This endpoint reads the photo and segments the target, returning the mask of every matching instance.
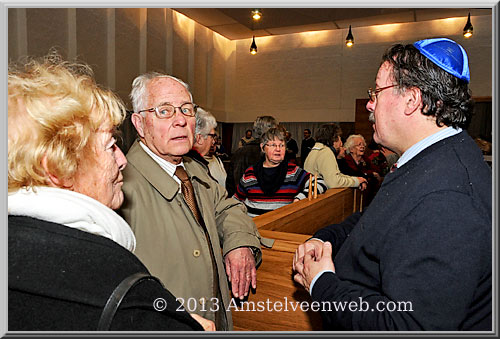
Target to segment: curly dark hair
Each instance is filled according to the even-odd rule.
[[[447,126],[458,127],[466,129],[470,122],[473,112],[474,101],[472,99],[468,83],[443,70],[422,54],[416,47],[411,44],[404,45],[400,44],[396,44],[388,49],[382,57],[382,63],[389,62],[393,68],[392,73],[393,79],[398,85],[400,91],[414,87],[420,88],[422,95],[423,107],[422,112],[424,115],[436,117],[436,123],[438,127]]]
[[[320,127],[316,133],[316,142],[319,142],[327,146],[333,146],[333,141],[336,141],[338,137],[342,135],[342,131],[339,125],[338,125],[334,123],[327,123],[329,124],[324,124],[320,126]]]

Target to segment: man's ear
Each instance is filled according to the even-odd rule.
[[[262,143],[260,143],[260,147],[262,152],[265,153],[264,148],[264,144]]]
[[[144,138],[144,118],[141,114],[137,113],[132,113],[131,117],[131,121],[135,128],[139,136],[139,137]]]
[[[416,87],[412,87],[414,88],[407,89],[405,95],[406,102],[405,111],[405,115],[410,115],[422,108],[422,94],[420,89]]]
[[[200,145],[204,144],[203,143],[202,137],[201,134],[196,134],[195,137],[195,143],[199,144]]]
[[[67,179],[61,178],[51,172],[50,168],[49,170],[47,155],[45,154],[42,158],[41,164],[47,176],[48,185],[52,187],[65,188],[69,188],[73,186],[73,180],[71,179]]]

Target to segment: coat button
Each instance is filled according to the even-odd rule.
[[[194,258],[195,257],[199,257],[200,255],[200,250],[194,250],[193,253]]]

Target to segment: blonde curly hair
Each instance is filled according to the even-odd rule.
[[[87,64],[63,61],[57,52],[52,52],[40,59],[29,59],[26,63],[9,65],[8,82],[8,191],[12,192],[23,187],[48,186],[47,174],[42,163],[45,163],[48,172],[60,178],[72,178],[85,152],[90,151],[89,142],[94,134],[105,126],[114,129],[125,119],[126,111],[122,101],[111,91],[98,86],[94,80],[92,71]]]

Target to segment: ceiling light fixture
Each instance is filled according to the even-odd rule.
[[[473,34],[473,27],[471,23],[470,17],[470,13],[469,11],[468,18],[468,19],[463,31],[463,34],[465,38],[470,38]]]
[[[347,37],[346,35],[346,39],[345,43],[347,47],[352,47],[354,44],[354,38],[352,34],[351,25],[349,27],[349,31]]]
[[[252,16],[253,20],[257,21],[261,19],[262,15],[262,12],[258,9],[254,9],[252,12]]]
[[[257,54],[257,46],[255,40],[255,36],[253,36],[253,40],[251,45],[250,48],[250,53],[253,55]]]

